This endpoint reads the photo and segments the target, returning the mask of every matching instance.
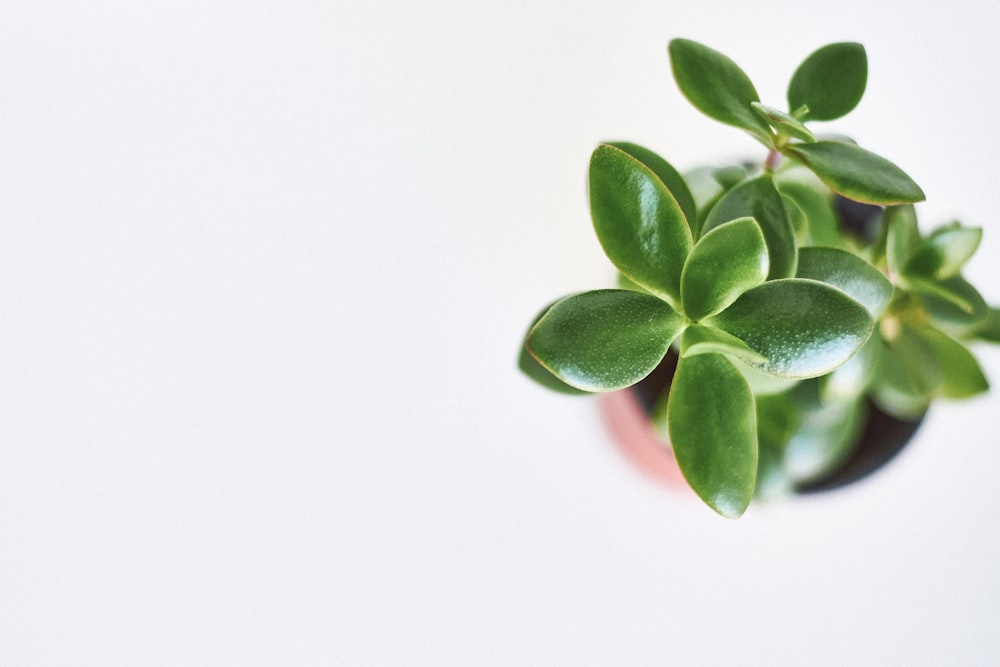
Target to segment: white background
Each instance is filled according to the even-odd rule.
[[[883,474],[843,492],[761,505],[734,523],[640,475],[611,445],[591,401],[549,394],[518,375],[514,364],[522,331],[539,308],[558,295],[607,285],[613,275],[592,234],[583,187],[587,158],[598,141],[618,138],[646,144],[683,169],[757,152],[753,139],[703,117],[683,100],[671,79],[664,47],[672,36],[698,39],[732,56],[753,77],[764,101],[781,106],[789,74],[806,54],[831,40],[863,41],[870,59],[869,92],[855,113],[831,125],[908,170],[929,195],[920,212],[926,226],[956,218],[985,227],[985,240],[968,274],[992,303],[1000,303],[1000,225],[997,221],[999,6],[988,2],[830,4],[746,2],[302,2],[3,2],[0,24],[0,663],[12,665],[984,665],[1000,663],[1000,513],[997,508],[999,394],[935,410],[919,437]],[[983,367],[1000,387],[999,350],[982,350]]]

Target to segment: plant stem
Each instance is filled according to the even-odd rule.
[[[764,165],[764,169],[769,173],[774,173],[780,164],[781,163],[782,155],[778,150],[773,149],[769,152]]]

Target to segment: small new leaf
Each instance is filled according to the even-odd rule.
[[[922,190],[905,172],[888,160],[855,145],[833,141],[819,141],[809,144],[795,144],[788,147],[787,151],[807,165],[831,189],[851,199],[871,204],[886,205],[923,201],[925,196]]]
[[[686,315],[693,320],[698,320],[721,311],[748,289],[762,283],[767,276],[769,264],[767,247],[760,227],[752,217],[743,217],[711,229],[695,244],[684,267],[681,278],[681,289],[683,308]]]
[[[864,47],[857,43],[836,43],[822,47],[806,58],[793,75],[789,85],[787,97],[790,110],[798,110],[804,105],[809,109],[799,118],[805,120],[831,120],[842,117],[856,107],[865,92],[867,77],[867,57]]]
[[[527,339],[527,349],[544,367],[570,386],[586,391],[611,391],[630,386],[650,373],[664,357],[671,342],[683,329],[686,320],[662,300],[652,295],[626,290],[609,289],[587,292],[568,297],[554,304],[530,330]]]
[[[668,46],[673,75],[682,93],[692,104],[706,115],[721,122],[746,130],[767,146],[773,147],[771,131],[767,123],[751,109],[751,102],[759,102],[759,97],[750,79],[733,61],[723,54],[697,42],[684,39],[673,39]]]
[[[781,136],[792,137],[811,143],[816,141],[816,137],[807,127],[794,117],[784,112],[757,102],[753,102],[750,107]]]

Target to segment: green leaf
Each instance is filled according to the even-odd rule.
[[[526,345],[527,333],[521,347],[518,362],[519,369],[527,376],[537,383],[551,390],[572,395],[582,395],[586,393],[563,382],[537,361],[529,352]],[[529,331],[548,311],[557,301],[546,306],[532,321]]]
[[[751,102],[751,108],[780,135],[799,139],[808,142],[815,142],[816,138],[808,128],[792,116],[775,108],[764,105],[758,102]]]
[[[680,358],[667,403],[667,423],[669,436],[679,468],[692,488],[711,508],[726,518],[736,518],[743,514],[751,499],[755,484],[758,456],[754,399],[746,382],[730,361],[721,355],[706,354]]]
[[[909,326],[903,325],[892,339],[886,339],[878,357],[878,368],[873,387],[873,399],[884,411],[903,419],[912,419],[926,411],[932,397],[943,384],[943,371],[933,349]]]
[[[977,338],[984,341],[995,343],[1000,343],[1000,309],[996,308],[990,308],[988,314],[980,325],[976,327],[972,334]]]
[[[831,198],[829,194],[824,195],[806,183],[794,181],[779,181],[777,185],[781,194],[794,201],[805,216],[806,226],[806,234],[809,245],[833,247],[841,245],[843,241],[839,229],[839,223],[834,212]]]
[[[759,101],[758,95],[748,76],[728,57],[702,44],[687,39],[673,39],[668,46],[673,74],[679,88],[686,98],[704,114],[716,120],[748,131],[766,146],[771,147],[773,143],[769,126],[751,108],[750,103]]]
[[[889,207],[885,210],[885,224],[887,228],[886,247],[886,261],[891,276],[899,276],[903,268],[918,248],[921,240],[915,210],[913,206],[909,204]]]
[[[740,166],[736,165],[714,169],[711,173],[714,179],[724,190],[728,190],[743,181],[747,176],[747,170]]]
[[[786,445],[784,461],[785,472],[794,481],[801,484],[820,479],[832,473],[843,465],[854,450],[862,427],[866,409],[862,400],[857,400],[827,404],[812,400],[800,407],[801,422],[800,427]],[[799,395],[797,399],[801,402],[803,398]],[[807,389],[814,391],[811,385]]]
[[[614,265],[633,282],[675,304],[679,303],[681,271],[692,246],[691,232],[679,204],[657,175],[648,167],[621,149],[608,145],[601,145],[594,152],[591,159],[589,177],[591,212],[596,233],[605,252]]]
[[[818,379],[821,400],[828,403],[841,403],[852,400],[862,395],[871,385],[878,366],[878,355],[882,347],[880,336],[873,333],[859,351],[846,362],[828,374],[823,376]]]
[[[957,223],[934,230],[923,242],[903,267],[903,274],[943,279],[957,275],[963,266],[977,250],[982,237],[982,229],[977,227],[964,227]]]
[[[855,145],[831,141],[818,141],[814,143],[790,145],[787,150],[807,165],[832,189],[848,198],[867,203],[885,205],[923,201],[925,196],[922,190],[905,172],[888,160]]]
[[[695,226],[697,218],[697,211],[694,199],[683,177],[672,165],[659,155],[644,147],[629,142],[609,142],[608,144],[624,151],[652,170],[667,188],[676,200],[690,226]]]
[[[805,378],[825,374],[847,361],[866,341],[873,329],[873,320],[866,309],[839,289],[815,281],[792,278],[767,282],[746,292],[727,309],[706,321],[741,339],[768,359],[767,363],[756,365],[762,370],[778,376]]]
[[[817,280],[834,286],[842,290],[865,307],[876,321],[880,317],[892,296],[893,288],[888,279],[878,270],[856,255],[839,249],[814,247],[800,249],[796,277]]]
[[[824,46],[806,58],[793,75],[787,93],[789,109],[797,109],[802,106],[808,106],[808,111],[804,118],[811,120],[832,120],[842,117],[856,107],[865,92],[867,77],[867,59],[864,47],[857,43],[836,43]]]
[[[762,283],[766,278],[769,266],[768,252],[763,235],[758,224],[753,218],[743,217],[713,228],[696,243],[690,254],[682,272],[681,289],[683,308],[686,315],[694,321],[721,311],[748,289]]]
[[[958,276],[939,281],[922,280],[910,278],[906,281],[908,287],[918,292],[920,299],[932,320],[946,328],[964,328],[978,326],[989,316],[989,307],[974,286]]]
[[[989,384],[974,356],[962,343],[931,327],[923,327],[915,331],[933,351],[942,375],[940,393],[943,397],[958,399],[970,397],[989,390]]]
[[[681,356],[690,356],[711,353],[728,355],[747,362],[756,363],[765,363],[767,358],[751,348],[743,341],[719,329],[700,325],[690,325],[685,330],[681,338]]]
[[[567,384],[585,391],[610,391],[630,386],[650,373],[664,357],[670,344],[683,328],[686,320],[659,298],[634,291],[610,289],[577,294],[559,301],[548,310],[528,333],[527,346],[532,355],[547,369]]]
[[[725,193],[712,208],[702,226],[702,235],[721,225],[738,218],[753,217],[761,228],[767,247],[770,265],[768,279],[783,278],[794,275],[797,258],[794,230],[785,207],[785,203],[769,175],[765,174],[749,181],[744,182]]]

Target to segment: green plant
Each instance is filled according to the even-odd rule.
[[[683,475],[697,494],[721,516],[740,517],[754,493],[823,475],[844,462],[855,443],[868,398],[894,416],[920,416],[935,397],[961,398],[984,392],[989,385],[965,343],[974,339],[1000,341],[1000,316],[960,274],[979,244],[982,229],[952,223],[920,235],[913,203],[925,199],[921,188],[898,166],[842,137],[818,138],[806,124],[839,119],[858,105],[867,84],[867,56],[860,43],[829,44],[809,55],[793,74],[787,91],[788,112],[761,104],[749,77],[729,57],[698,43],[677,38],[668,45],[673,75],[683,95],[705,115],[747,132],[768,150],[760,167],[731,166],[681,173],[656,153],[632,143],[604,142],[593,153],[589,168],[589,197],[594,228],[605,253],[620,273],[620,287],[570,295],[545,308],[527,332],[520,367],[532,378],[553,389],[575,393],[614,391],[636,384],[660,364],[672,346],[680,357],[669,392],[656,404],[651,418],[667,437]],[[867,230],[856,233],[839,228],[837,197],[874,205]]]

